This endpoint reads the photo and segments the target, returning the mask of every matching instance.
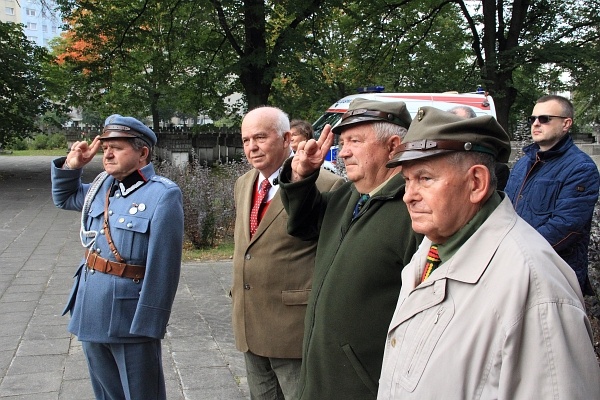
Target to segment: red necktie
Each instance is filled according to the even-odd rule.
[[[251,238],[255,233],[259,223],[259,217],[262,207],[265,203],[271,185],[268,179],[264,179],[261,183],[260,188],[258,193],[255,197],[253,205],[251,210],[250,221],[250,232]]]

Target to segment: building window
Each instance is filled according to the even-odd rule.
[[[56,26],[52,26],[52,33],[56,33],[57,31],[57,27]]]
[[[42,25],[42,31],[44,32],[48,32],[48,26],[46,25]]]
[[[5,14],[13,16],[15,15],[14,10],[14,8],[10,7],[5,7]]]
[[[36,16],[36,10],[34,9],[27,8],[26,11],[26,15],[31,16]]]
[[[27,27],[30,30],[37,30],[37,23],[32,22],[28,22]]]

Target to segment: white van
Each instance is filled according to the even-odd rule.
[[[339,100],[328,108],[324,114],[313,123],[316,138],[318,138],[325,125],[330,124],[333,128],[340,122],[343,114],[348,110],[350,102],[356,98],[361,98],[382,101],[402,101],[406,103],[409,112],[414,119],[420,106],[431,106],[443,110],[448,110],[457,106],[468,106],[475,112],[477,116],[488,115],[496,116],[496,111],[492,97],[481,92],[460,94],[453,92],[447,93],[369,93],[350,95]],[[329,154],[326,159],[335,165],[336,163],[338,147],[336,138],[335,143],[330,150]]]

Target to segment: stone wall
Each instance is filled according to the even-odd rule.
[[[223,128],[213,128],[198,132],[186,131],[182,129],[156,132],[158,140],[154,150],[155,157],[160,161],[167,161],[177,166],[183,166],[192,161],[202,164],[212,165],[216,162],[224,163],[235,160],[239,160],[244,157],[243,146],[239,129]],[[84,128],[78,127],[68,129],[65,133],[69,150],[75,141],[86,140],[91,140],[97,135],[101,134],[101,128]]]

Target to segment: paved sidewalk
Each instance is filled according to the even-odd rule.
[[[83,251],[78,238],[80,214],[57,209],[52,202],[50,192],[50,157],[19,157],[0,155],[0,399],[39,400],[77,400],[94,399],[80,343],[66,331],[68,317],[60,316],[72,284],[72,278]],[[230,286],[232,265],[230,261],[209,263],[183,263],[181,279],[166,337],[163,341],[163,361],[167,383],[167,397],[174,400],[249,399],[242,354],[235,349],[230,320],[231,304],[226,294]],[[84,173],[84,181],[89,182],[102,169],[98,157]]]

